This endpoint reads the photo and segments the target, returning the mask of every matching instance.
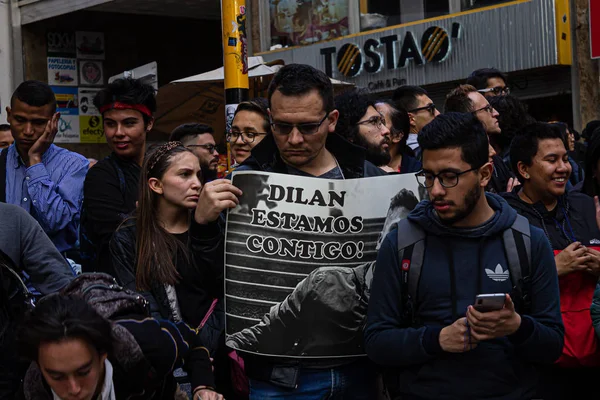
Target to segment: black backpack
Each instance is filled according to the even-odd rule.
[[[401,274],[401,294],[404,320],[413,326],[417,323],[417,293],[424,256],[427,235],[418,225],[404,218],[398,225],[398,258],[400,262]],[[524,217],[518,214],[515,222],[503,232],[503,241],[505,252],[509,266],[510,277],[514,288],[510,294],[517,311],[522,314],[529,314],[531,310],[531,238],[529,221]]]

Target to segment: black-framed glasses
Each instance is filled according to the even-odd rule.
[[[486,105],[486,106],[479,109],[473,111],[472,114],[475,114],[481,111],[485,111],[489,113],[489,114],[493,114],[494,110],[494,109],[490,104]]]
[[[383,116],[379,115],[380,116],[374,116],[368,119],[369,120],[360,121],[355,125],[371,125],[377,129],[381,129],[386,123],[385,119]]]
[[[245,144],[252,144],[255,140],[256,136],[262,135],[266,135],[266,132],[243,132],[235,130],[230,130],[226,135],[226,142],[234,143],[238,140],[239,136]]]
[[[417,112],[426,110],[427,111],[433,115],[435,114],[436,108],[435,104],[433,103],[431,103],[425,106],[412,109],[407,111],[410,113],[417,113]]]
[[[415,176],[419,185],[425,188],[429,188],[433,187],[436,178],[438,179],[441,185],[445,188],[451,188],[457,186],[459,181],[459,177],[464,174],[469,172],[478,170],[482,166],[478,166],[461,172],[449,171],[443,171],[437,174],[433,174],[433,173],[422,170],[416,173]]]
[[[304,135],[311,135],[316,133],[322,124],[328,117],[330,113],[328,112],[323,118],[320,122],[314,123],[308,123],[292,124],[280,122],[274,122],[271,118],[270,123],[274,134],[282,135],[286,135],[290,134],[294,127],[297,128],[300,133]]]
[[[507,86],[495,86],[497,87],[482,89],[478,90],[479,93],[483,93],[483,94],[492,92],[495,95],[506,95],[510,94],[510,88]]]
[[[217,148],[217,146],[212,144],[197,144],[195,145],[189,145],[185,146],[188,148],[199,147],[206,149],[209,153],[213,153]]]

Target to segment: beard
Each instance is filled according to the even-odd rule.
[[[389,145],[390,143],[389,139],[382,142],[378,145],[375,145],[366,141],[359,133],[354,140],[354,144],[358,145],[366,150],[366,160],[372,163],[376,166],[381,166],[388,165],[391,160],[391,156],[389,152],[389,147],[386,149],[382,149],[381,146],[386,143]]]
[[[445,225],[450,226],[462,220],[471,214],[482,195],[483,189],[477,184],[470,189],[465,196],[464,202],[463,206],[458,209],[453,216],[444,219],[440,218],[440,221]]]
[[[204,184],[213,180],[217,178],[217,169],[211,169],[209,165],[201,165],[201,171],[203,184]]]

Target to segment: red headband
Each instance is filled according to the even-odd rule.
[[[121,110],[130,109],[138,111],[147,116],[151,118],[152,114],[149,109],[145,105],[139,104],[128,104],[117,101],[113,103],[102,106],[99,110],[102,115],[105,112],[110,110],[115,109]]]

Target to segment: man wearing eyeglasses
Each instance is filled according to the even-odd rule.
[[[392,399],[531,399],[536,389],[539,364],[551,364],[561,355],[564,332],[560,310],[558,282],[552,250],[542,230],[532,226],[497,195],[483,192],[493,172],[488,157],[488,138],[480,122],[472,114],[448,113],[437,118],[420,132],[419,143],[423,151],[423,170],[416,174],[418,183],[428,191],[430,200],[421,202],[385,239],[379,250],[371,292],[365,335],[366,352],[379,365],[391,368],[385,383]],[[481,294],[502,294],[504,304],[485,312],[474,308],[476,296]],[[527,276],[520,267],[523,279],[513,276],[515,259],[527,263]],[[412,233],[420,232],[420,245],[404,242]],[[527,280],[528,302],[518,293]],[[410,280],[403,286],[403,278]],[[403,288],[414,295],[403,293]]]
[[[407,144],[414,152],[416,157],[420,158],[420,151],[417,139],[418,133],[429,123],[440,114],[435,105],[428,95],[427,91],[421,87],[406,85],[398,88],[394,91],[392,98],[397,108],[405,110],[408,113],[410,122],[410,132],[408,137]]]
[[[391,158],[390,153],[390,146],[391,142],[390,131],[386,126],[385,118],[378,112],[373,101],[369,100],[367,93],[361,89],[351,89],[335,97],[335,106],[340,114],[336,126],[335,133],[345,138],[351,142],[366,149],[366,159],[377,166],[387,168]]]
[[[271,82],[268,91],[270,124],[272,132],[253,148],[250,156],[236,170],[255,170],[330,179],[347,179],[386,175],[383,171],[365,159],[365,149],[351,143],[335,133],[339,112],[335,109],[332,83],[325,73],[307,65],[289,64],[280,69]],[[250,400],[275,399],[319,399],[324,398],[335,399],[350,398],[358,400],[376,398],[375,371],[365,358],[351,358],[335,359],[323,358],[311,360],[289,359],[244,354],[245,371],[250,380]],[[273,321],[276,325],[282,321]]]
[[[445,112],[453,112],[470,113],[476,117],[482,124],[489,138],[491,143],[495,135],[500,135],[501,131],[498,119],[499,114],[489,103],[487,99],[472,86],[467,84],[458,86],[447,95],[445,103]],[[515,176],[506,165],[490,143],[489,148],[489,156],[494,169],[492,177],[486,189],[494,193],[510,192],[519,183]]]
[[[217,176],[219,158],[219,154],[216,148],[216,144],[213,136],[214,130],[209,125],[198,123],[188,123],[179,126],[172,131],[169,141],[180,141],[198,157],[202,173],[202,179],[205,183],[214,180]]]
[[[494,68],[483,68],[473,71],[466,80],[466,84],[474,86],[477,90],[480,93],[486,97],[501,96],[510,94],[510,89],[507,85],[507,75]]]

